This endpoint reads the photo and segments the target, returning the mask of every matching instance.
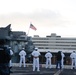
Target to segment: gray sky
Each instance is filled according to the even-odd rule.
[[[38,29],[35,31],[31,29],[30,28],[29,35],[29,36],[38,35],[42,37],[47,36],[45,35],[50,35],[52,33],[56,33],[56,34],[61,36],[64,37],[76,37],[76,32],[75,34],[76,30],[76,0],[0,0],[0,27],[4,27],[8,25],[9,24],[11,24],[12,31],[25,31],[28,35],[29,25],[30,27],[30,22]]]

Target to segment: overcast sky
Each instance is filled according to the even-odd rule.
[[[38,29],[35,31],[31,29],[30,28],[29,35],[29,36],[38,35],[42,37],[43,37],[47,35],[51,35],[51,33],[56,33],[56,34],[61,36],[64,37],[76,37],[76,0],[0,0],[0,27],[5,27],[9,24],[11,24],[11,27],[12,31],[23,31],[27,33],[28,35],[28,32],[30,24],[31,23]]]

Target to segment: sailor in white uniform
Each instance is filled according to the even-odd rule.
[[[37,71],[40,71],[39,66],[39,61],[40,51],[39,53],[38,48],[34,48],[36,49],[32,52],[33,60],[33,70],[34,72],[37,67]]]
[[[25,53],[24,48],[21,48],[23,49],[19,52],[20,58],[20,66],[18,67],[21,67],[22,65],[22,61],[23,63],[24,68],[25,67],[26,67],[25,61],[27,60],[25,60],[26,52]]]
[[[62,60],[61,59],[62,70],[64,67],[64,58],[65,56],[63,52],[61,50]]]
[[[71,69],[76,69],[76,54],[74,50],[70,55],[71,61]]]
[[[10,46],[9,48],[11,57],[12,57],[14,53],[13,52]],[[9,65],[10,68],[12,68],[12,60],[10,60]]]
[[[51,61],[52,55],[49,50],[45,55],[46,59],[46,68],[52,68]]]

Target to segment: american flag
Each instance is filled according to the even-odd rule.
[[[35,26],[32,24],[30,24],[30,28],[36,31],[37,30]]]

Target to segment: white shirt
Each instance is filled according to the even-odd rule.
[[[63,52],[61,52],[62,58],[66,57],[65,56]]]
[[[22,56],[26,56],[26,52],[23,50],[21,51],[20,51],[19,55]]]
[[[74,53],[71,53],[70,57],[73,58],[75,58],[76,60],[76,53],[72,52]]]
[[[13,51],[11,49],[10,51],[10,55],[13,55]]]
[[[40,55],[40,52],[36,51],[33,51],[32,54],[32,56],[37,57]]]
[[[51,58],[52,56],[53,55],[49,52],[48,51],[45,55],[46,58],[49,58],[47,57]]]

